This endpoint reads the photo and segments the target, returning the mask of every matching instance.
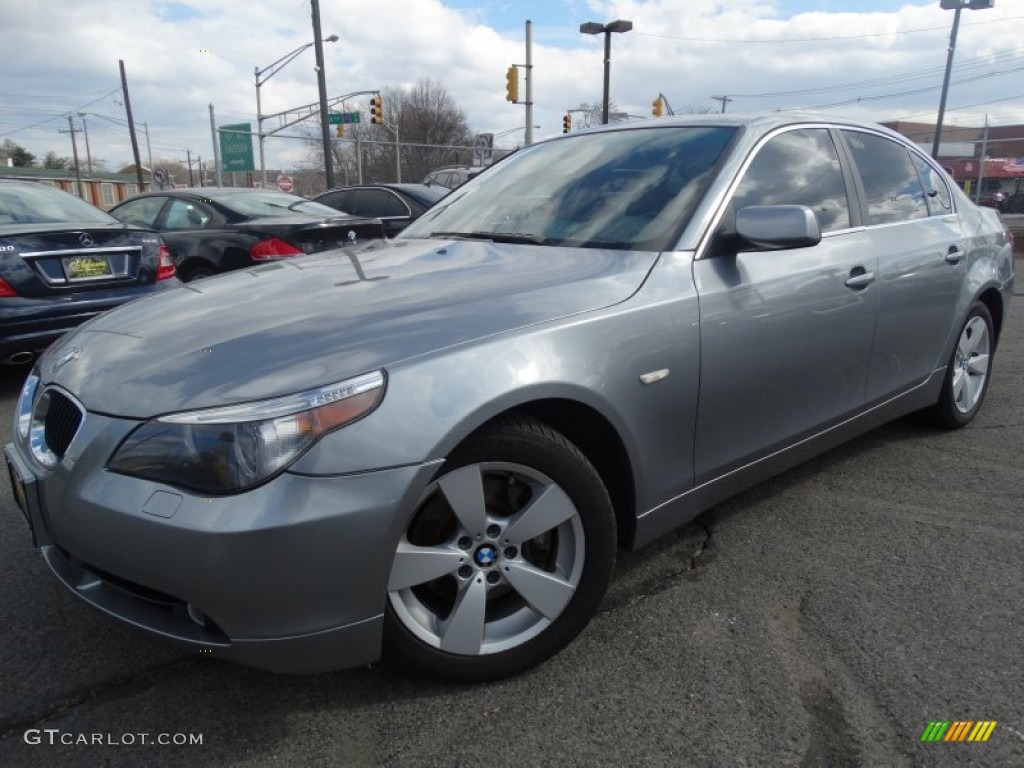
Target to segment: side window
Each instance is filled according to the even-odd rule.
[[[385,217],[408,216],[409,212],[403,203],[392,193],[384,189],[362,189],[356,191],[354,208],[357,215],[371,217]]]
[[[161,209],[166,201],[164,197],[145,197],[128,202],[118,208],[114,213],[115,217],[125,223],[152,228]]]
[[[397,195],[390,191],[386,190],[374,190],[375,202],[379,200],[380,216],[397,217],[405,217],[410,215],[410,211],[407,205]]]
[[[350,212],[346,202],[350,201],[351,192],[335,192],[326,194],[316,201],[346,213]]]
[[[205,227],[210,220],[210,215],[197,205],[183,200],[172,199],[165,219],[165,230],[178,230],[199,229]]]
[[[788,131],[771,139],[760,149],[745,173],[733,197],[734,210],[757,205],[805,205],[814,211],[823,232],[841,230],[850,226],[850,213],[848,197],[837,151],[827,129],[821,128]]]
[[[923,158],[915,154],[913,156],[928,199],[928,205],[931,215],[944,215],[952,211],[952,203],[949,190],[940,173]]]
[[[899,222],[923,218],[929,215],[925,193],[907,149],[887,138],[866,133],[844,130],[843,134],[847,141],[863,183],[867,200],[866,223],[873,225]]]

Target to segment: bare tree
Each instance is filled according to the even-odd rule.
[[[384,125],[372,125],[369,120],[369,106],[362,102],[353,107],[362,114],[361,123],[344,125],[344,141],[332,142],[333,161],[339,183],[357,183],[362,167],[362,179],[367,182],[392,182],[398,178],[398,163],[395,156],[396,142],[400,144],[402,181],[418,181],[432,169],[446,165],[470,164],[474,139],[464,111],[456,103],[444,86],[426,78],[408,88],[388,87],[381,90],[384,106]],[[310,166],[323,168],[323,150],[311,131]],[[345,111],[354,111],[350,103]]]

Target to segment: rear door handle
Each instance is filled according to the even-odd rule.
[[[950,246],[945,256],[945,260],[949,263],[954,265],[959,263],[966,255],[966,252],[956,246]]]
[[[862,267],[856,267],[851,270],[849,278],[845,281],[845,285],[850,288],[858,290],[863,288],[875,281],[875,273],[872,271],[867,271]]]

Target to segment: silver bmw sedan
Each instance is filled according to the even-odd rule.
[[[966,426],[982,407],[1014,281],[1011,239],[994,210],[977,208],[919,148],[880,126],[818,117],[717,115],[632,123],[562,136],[521,150],[457,189],[391,241],[276,261],[165,292],[96,318],[51,346],[26,381],[5,455],[16,495],[45,563],[72,593],[116,619],[198,653],[291,673],[364,665],[385,655],[421,674],[465,682],[514,674],[553,656],[583,629],[603,598],[618,548],[639,548],[734,493],[892,418],[917,411],[944,429]]]

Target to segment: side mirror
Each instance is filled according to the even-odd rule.
[[[809,207],[796,205],[774,205],[770,206],[752,206],[740,209],[735,216],[735,234],[742,249],[748,245],[757,250],[775,250],[810,247],[818,244],[821,239],[820,226],[814,213]]]

